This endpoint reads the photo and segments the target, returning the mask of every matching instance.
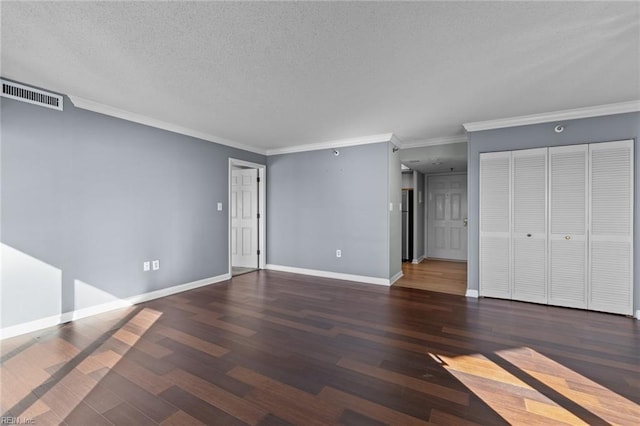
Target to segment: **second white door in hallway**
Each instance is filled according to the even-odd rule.
[[[427,232],[428,248],[427,257],[432,258],[459,260],[467,260],[467,178],[466,174],[455,175],[430,176],[428,180],[427,215]]]

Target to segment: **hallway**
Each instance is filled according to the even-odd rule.
[[[404,276],[395,283],[394,286],[412,288],[456,295],[465,295],[467,283],[467,263],[465,262],[425,259],[419,264],[414,264],[407,262],[403,263],[402,268]]]

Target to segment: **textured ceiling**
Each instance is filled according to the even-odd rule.
[[[640,98],[640,2],[581,2],[423,2],[417,3],[309,2],[204,2],[190,3],[168,2],[48,2],[26,3],[1,2],[2,77],[91,100],[264,150],[381,133],[394,132],[402,142],[463,135],[462,123],[627,101]]]

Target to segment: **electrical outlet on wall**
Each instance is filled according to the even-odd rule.
[[[160,269],[160,264],[159,260],[154,260],[152,263],[152,267],[154,271]]]
[[[336,252],[336,256],[337,258],[341,258],[342,254],[341,250],[339,249],[337,249]]]
[[[151,267],[150,269],[150,263],[149,261],[145,261],[144,263],[143,261],[143,271],[150,271]]]

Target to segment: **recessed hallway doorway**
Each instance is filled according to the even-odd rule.
[[[266,192],[265,178],[266,174],[266,166],[241,160],[229,158],[229,273],[234,276],[265,268],[265,214]]]

